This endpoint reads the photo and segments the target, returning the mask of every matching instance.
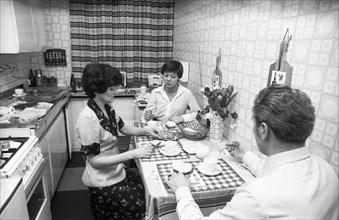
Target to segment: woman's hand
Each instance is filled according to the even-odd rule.
[[[162,128],[161,128],[157,126],[147,126],[145,127],[144,128],[145,132],[146,130],[146,134],[148,134],[154,137],[161,139],[162,135],[163,137],[163,132]]]
[[[133,158],[143,158],[151,156],[151,155],[153,151],[153,147],[150,145],[146,145],[148,146],[143,146],[135,149],[130,152],[132,152]]]
[[[171,121],[175,122],[177,124],[184,122],[184,118],[181,116],[175,116],[171,118]]]
[[[186,186],[186,187],[190,188],[191,183],[190,183],[189,179],[185,177],[182,173],[179,172],[179,173],[174,172],[169,178],[168,180],[165,180],[165,182],[172,190],[174,192],[179,188],[182,186]]]
[[[153,114],[151,110],[146,110],[148,111],[145,111],[144,115],[144,119],[147,121],[149,121],[153,119]]]

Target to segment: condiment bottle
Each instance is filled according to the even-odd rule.
[[[146,94],[146,86],[144,85],[142,85],[140,89],[141,89],[140,93],[143,95]]]
[[[76,93],[76,84],[74,74],[71,74],[70,84],[71,90],[72,93]]]
[[[29,87],[36,87],[36,79],[33,73],[33,71],[34,70],[30,69],[29,82]]]
[[[42,85],[42,72],[39,68],[39,70],[35,70],[36,80],[36,87],[41,87]]]

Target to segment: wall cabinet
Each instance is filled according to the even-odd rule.
[[[30,52],[34,52],[41,51],[45,47],[46,43],[46,38],[43,11],[41,0],[1,0],[0,3],[0,46],[0,53],[9,53]]]
[[[68,159],[67,142],[66,125],[64,112],[60,110],[60,112],[42,137],[39,140],[39,145],[42,151],[44,158],[46,158],[50,161],[47,165],[46,179],[48,186],[50,198],[52,198],[60,180],[63,171],[65,166]]]

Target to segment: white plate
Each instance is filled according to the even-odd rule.
[[[23,93],[22,95],[12,94],[12,96],[18,98],[19,97],[23,97],[27,95],[27,93]]]
[[[198,170],[203,174],[209,176],[213,176],[217,175],[221,173],[222,169],[218,164],[216,167],[216,169],[210,172],[206,171],[205,168],[204,164],[202,163],[200,163],[197,167]]]
[[[172,168],[177,171],[183,173],[189,173],[192,169],[192,165],[189,163],[185,163],[181,161],[176,161],[178,162],[173,162],[172,164]]]
[[[161,153],[166,156],[176,156],[180,154],[181,153],[181,149],[178,147],[172,152],[168,152],[163,149],[164,148],[159,148],[160,153]]]
[[[187,152],[187,153],[192,155],[195,154],[196,154],[196,147],[193,143],[192,145],[190,144],[186,144],[184,145],[183,143],[183,150]]]

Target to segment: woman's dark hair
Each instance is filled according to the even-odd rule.
[[[163,64],[161,72],[163,75],[165,72],[169,72],[176,73],[178,76],[178,78],[182,78],[183,74],[183,67],[181,63],[181,62],[174,60],[170,60],[168,61],[164,64]]]
[[[95,63],[91,63],[87,65],[86,64],[85,70],[84,68],[82,79],[83,89],[86,94],[91,98],[95,98],[95,94],[94,92],[101,94],[106,92],[108,87],[122,84],[122,76],[119,70],[107,64]]]
[[[307,94],[297,89],[294,89],[287,86],[275,85],[264,89],[259,92],[254,101],[253,112],[253,116],[258,127],[263,121],[270,127],[278,139],[284,142],[300,144],[304,144],[306,140],[312,133],[315,121],[315,110],[310,99]]]

